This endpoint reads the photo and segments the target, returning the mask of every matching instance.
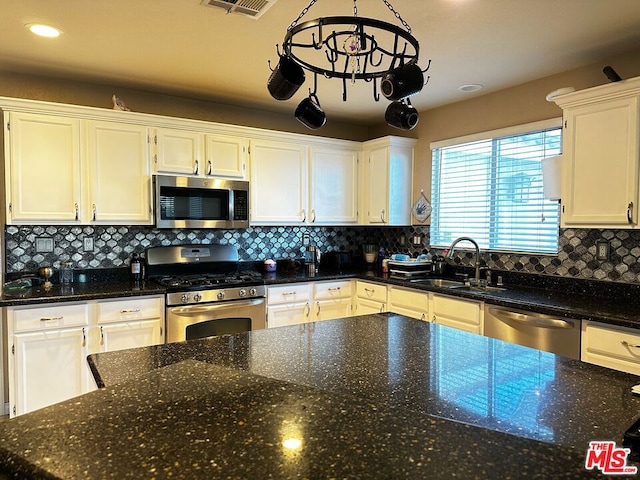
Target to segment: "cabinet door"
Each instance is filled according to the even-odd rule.
[[[207,134],[205,138],[206,144],[206,164],[204,167],[206,175],[227,177],[238,179],[246,179],[246,140],[240,137],[212,134]]]
[[[456,328],[473,333],[479,334],[483,334],[482,309],[482,303],[477,301],[457,299],[449,296],[437,295],[432,295],[432,322]]]
[[[115,323],[99,325],[100,341],[100,351],[104,352],[155,345],[163,343],[163,326],[160,319],[131,322]]]
[[[564,146],[565,163],[564,167],[562,197],[562,225],[593,227],[598,226],[605,227],[615,225],[626,227],[638,225],[638,164],[640,160],[638,129],[638,97],[603,102],[567,109],[564,115],[566,123]]]
[[[150,186],[148,128],[143,126],[97,121],[88,121],[88,152],[90,187],[89,191],[90,201],[87,221],[105,224],[152,224]]]
[[[162,128],[158,128],[154,136],[154,140],[156,151],[154,155],[155,168],[157,172],[183,174],[194,174],[203,169],[203,134],[198,132],[193,132],[185,130]]]
[[[584,320],[582,324],[581,347],[581,361],[590,363],[622,371],[636,375],[640,375],[640,330],[598,323]]]
[[[252,224],[300,224],[307,222],[308,214],[306,205],[307,189],[307,158],[306,147],[301,145],[270,141],[252,141],[250,150],[251,160],[251,215],[250,219]]]
[[[358,216],[357,204],[358,156],[356,152],[336,148],[312,147],[310,162],[310,216],[309,220],[313,223],[324,224],[357,224]]]
[[[10,402],[13,406],[11,415],[19,415],[68,399],[86,392],[89,384],[89,370],[86,360],[88,353],[86,327],[61,330],[49,330],[41,332],[23,333],[14,335],[13,378],[9,385],[16,387],[10,390]]]
[[[309,302],[303,303],[294,303],[281,305],[269,306],[267,308],[267,324],[268,328],[305,323],[310,321],[310,314],[311,308]]]
[[[313,309],[313,320],[316,321],[348,317],[352,315],[352,310],[351,299],[341,298],[343,299],[327,300],[318,300],[314,302]]]
[[[73,223],[79,221],[79,210],[81,206],[80,131],[79,121],[73,118],[9,112],[5,127],[6,146],[7,223]]]
[[[388,177],[389,165],[389,147],[379,147],[368,152],[367,180],[367,220],[369,224],[384,224],[388,223],[389,187]]]
[[[414,318],[424,320],[429,320],[429,297],[427,292],[406,289],[393,286],[389,288],[389,310],[395,313],[402,314]]]
[[[356,297],[355,302],[355,306],[354,315],[364,315],[382,313],[387,311],[386,303],[378,301],[363,298],[359,297]]]

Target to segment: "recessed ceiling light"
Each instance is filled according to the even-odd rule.
[[[458,90],[466,93],[479,91],[479,90],[483,89],[483,85],[477,84],[466,84],[459,87]]]
[[[47,25],[35,23],[31,23],[24,26],[27,28],[33,33],[40,36],[52,38],[58,37],[62,32],[58,29],[54,27]]]

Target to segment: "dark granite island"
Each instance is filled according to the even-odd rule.
[[[0,466],[15,478],[170,478],[175,479],[396,478],[587,478],[601,475],[583,468],[590,440],[611,440],[621,444],[623,432],[640,416],[640,399],[629,391],[640,378],[542,352],[393,314],[379,314],[272,329],[208,339],[94,355],[88,359],[98,383],[107,388],[10,420],[0,425]]]

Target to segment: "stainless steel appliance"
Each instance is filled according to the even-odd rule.
[[[580,320],[562,318],[536,313],[496,306],[487,304],[484,313],[484,335],[491,337],[576,359],[580,358],[581,324]]]
[[[161,228],[245,228],[249,226],[249,182],[223,179],[160,175],[154,175],[154,201],[155,205],[156,227]]]
[[[265,302],[265,286],[261,273],[253,271],[238,271],[238,253],[236,247],[229,245],[182,245],[149,248],[146,253],[147,269],[150,281],[155,281],[167,288],[166,301],[166,339],[167,343],[243,331],[265,328],[266,311]]]

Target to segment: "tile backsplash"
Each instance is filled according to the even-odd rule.
[[[322,251],[348,251],[359,255],[364,242],[380,245],[389,253],[407,253],[413,256],[429,251],[429,228],[424,226],[402,227],[341,227],[269,226],[232,230],[162,230],[139,226],[5,226],[5,273],[10,274],[34,271],[43,264],[58,267],[61,261],[72,260],[75,268],[86,269],[126,267],[133,252],[143,253],[147,247],[165,245],[215,243],[236,245],[242,261],[301,257],[303,253],[303,234],[308,232],[311,244],[318,245]],[[492,269],[584,279],[631,283],[640,283],[640,231],[626,230],[566,229],[560,231],[558,255],[538,255],[494,252],[481,254],[482,260]],[[472,266],[473,254],[469,251],[456,249],[455,265]],[[36,252],[36,242],[38,238],[53,239],[53,252]],[[596,259],[596,247],[599,242],[608,242],[610,252],[608,260]],[[93,238],[93,251],[83,251],[85,237]],[[430,253],[437,254],[441,251],[433,248]]]

